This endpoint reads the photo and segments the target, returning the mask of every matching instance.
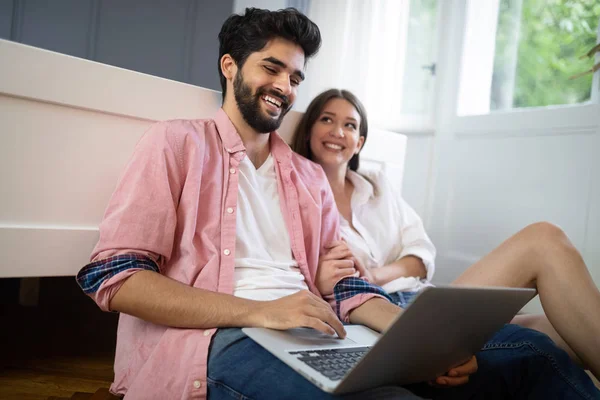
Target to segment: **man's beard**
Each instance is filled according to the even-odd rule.
[[[287,96],[281,95],[274,91],[264,91],[259,88],[254,96],[252,90],[244,81],[239,69],[233,82],[234,96],[243,118],[249,126],[259,133],[269,133],[278,129],[280,126],[284,117],[291,108]],[[280,116],[276,119],[263,116],[260,103],[262,95],[269,95],[282,101]]]

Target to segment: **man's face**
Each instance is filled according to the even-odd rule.
[[[304,66],[304,53],[301,47],[284,39],[277,38],[270,41],[261,51],[250,54],[242,68],[238,70],[233,82],[234,96],[238,107],[246,123],[256,131],[260,133],[268,133],[279,128],[286,113],[290,110],[297,95],[297,88],[304,78],[302,70]]]

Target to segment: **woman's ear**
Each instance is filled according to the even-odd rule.
[[[221,70],[223,74],[227,80],[232,80],[235,76],[237,72],[237,66],[230,54],[226,54],[221,57],[220,63],[221,69]]]
[[[359,136],[359,141],[358,139],[357,147],[354,152],[354,154],[358,154],[361,150],[363,146],[365,140],[364,136]]]

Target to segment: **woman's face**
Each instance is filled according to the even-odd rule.
[[[348,163],[352,157],[360,151],[364,141],[364,137],[360,137],[359,128],[361,121],[359,113],[353,105],[345,99],[339,98],[335,98],[328,101],[311,129],[310,136],[310,146],[314,161],[325,167],[341,167],[346,168]]]

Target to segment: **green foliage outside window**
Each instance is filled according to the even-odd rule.
[[[587,58],[583,60],[577,59],[597,43],[597,31],[600,18],[600,0],[501,0],[498,23],[492,88],[491,109],[500,109],[581,103],[590,100],[592,81],[591,74],[575,80],[568,80],[570,76],[590,69],[594,61]]]

